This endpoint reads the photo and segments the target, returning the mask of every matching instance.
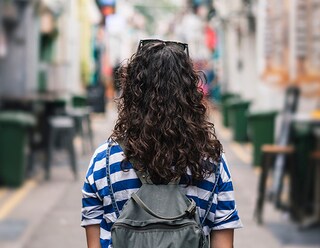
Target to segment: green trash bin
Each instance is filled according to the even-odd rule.
[[[6,186],[12,187],[16,187],[20,186],[23,182],[25,177],[26,158],[28,149],[28,128],[35,125],[35,119],[33,115],[27,113],[19,112],[13,112],[9,111],[0,113],[0,184]]]
[[[315,135],[313,132],[312,124],[308,123],[298,122],[293,123],[293,135],[292,140],[295,148],[296,154],[294,173],[293,184],[293,189],[292,189],[294,193],[291,200],[294,206],[294,209],[300,209],[292,214],[296,214],[296,217],[299,217],[297,212],[302,212],[306,213],[310,212],[311,203],[315,200],[313,196],[314,196],[314,188],[313,188],[315,177],[314,179],[315,168],[310,165],[310,155],[312,151],[316,149],[316,142],[317,140]]]
[[[71,103],[72,101],[72,106],[75,108],[87,107],[88,106],[87,102],[87,98],[86,96],[78,95],[74,95],[73,97],[72,95]]]
[[[247,113],[251,102],[246,100],[243,100],[239,98],[233,98],[229,100],[228,100],[227,104],[228,112],[228,116],[231,129],[232,127],[233,133],[233,139],[238,142],[244,142],[248,140],[247,127]]]
[[[253,146],[253,166],[257,166],[261,165],[261,149],[262,145],[267,144],[273,144],[274,142],[275,119],[278,111],[266,111],[264,112],[254,112],[248,113],[248,132],[249,138],[252,142]]]
[[[228,127],[230,126],[228,112],[228,101],[229,101],[234,98],[239,99],[240,97],[240,95],[239,94],[229,93],[225,93],[221,95],[221,109],[223,125],[226,127]]]

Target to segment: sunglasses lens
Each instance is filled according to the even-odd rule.
[[[178,48],[184,51],[186,47],[184,44],[175,42],[169,42],[167,43]]]
[[[148,44],[156,43],[154,44],[159,43],[163,42],[160,40],[141,40],[140,43],[140,47],[142,47]]]
[[[148,40],[140,40],[140,44],[139,45],[138,50],[140,49],[147,44],[154,43],[163,43],[174,46],[182,50],[183,51],[185,51],[188,55],[188,45],[184,43],[177,42],[171,41],[164,41],[155,39],[152,39]]]

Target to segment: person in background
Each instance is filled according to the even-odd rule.
[[[203,230],[206,235],[210,235],[211,247],[218,248],[233,248],[234,229],[242,226],[236,207],[231,176],[223,150],[222,146],[215,133],[214,124],[207,120],[207,110],[203,102],[203,93],[199,87],[199,76],[195,70],[189,55],[187,44],[178,42],[157,40],[141,40],[137,51],[126,64],[120,67],[120,80],[122,89],[118,107],[119,115],[111,137],[95,151],[89,165],[83,188],[82,211],[82,225],[86,231],[88,248],[103,247],[112,247],[111,228],[117,218],[110,197],[106,176],[106,158],[109,162],[111,178],[115,199],[120,211],[133,192],[137,191],[141,187],[141,183],[135,171],[147,172],[154,184],[167,184],[172,181],[179,179],[182,193],[195,201],[200,218],[204,216],[215,180],[215,170],[219,169],[220,176],[212,200],[210,211],[203,225]],[[109,144],[113,143],[109,155],[105,154]],[[125,147],[125,154],[122,148]],[[135,161],[133,165],[130,161]]]
[[[118,61],[112,69],[112,78],[114,93],[114,95],[116,98],[119,97],[120,91],[120,77],[119,73],[120,65],[120,61],[119,63]]]

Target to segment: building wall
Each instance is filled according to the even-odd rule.
[[[56,43],[55,52],[55,56],[52,64],[49,65],[48,76],[48,89],[51,90],[63,92],[73,92],[77,93],[82,91],[82,87],[80,77],[80,32],[78,18],[78,11],[77,0],[71,0],[65,2],[62,14],[58,17],[57,24],[59,32]]]
[[[263,65],[262,57],[263,55],[262,44],[260,39],[261,35],[260,33],[263,28],[263,24],[259,18],[257,24],[256,33],[251,33],[248,28],[248,24],[245,16],[240,15],[241,5],[240,1],[236,0],[233,0],[227,3],[225,2],[220,2],[223,9],[223,16],[227,21],[225,36],[226,63],[227,67],[225,70],[227,74],[228,81],[226,82],[228,91],[240,94],[243,98],[252,101],[250,109],[254,111],[281,109],[283,102],[283,91],[263,81],[260,76],[261,68]],[[241,41],[239,43],[238,34],[240,28],[242,35]]]
[[[39,34],[39,17],[34,6],[30,5],[26,12],[29,17],[29,24],[26,25],[26,31],[27,35],[26,40],[27,40],[26,53],[26,88],[27,92],[36,91],[38,87],[38,75],[37,71],[39,67],[39,41],[40,43]]]
[[[0,92],[4,95],[22,95],[36,88],[36,78],[37,76],[35,68],[37,67],[38,45],[38,40],[39,36],[37,31],[38,27],[37,23],[38,23],[37,17],[33,5],[30,3],[22,14],[18,25],[7,37],[7,56],[0,60]]]
[[[251,112],[258,112],[272,110],[277,110],[281,112],[283,109],[285,97],[285,88],[263,80],[261,76],[264,66],[264,34],[265,22],[263,9],[266,0],[258,0],[256,33],[249,34],[246,25],[241,18],[234,14],[238,11],[233,3],[237,0],[228,2],[229,6],[224,1],[224,17],[227,21],[225,32],[225,50],[226,67],[225,69],[227,81],[223,82],[227,86],[222,88],[232,92],[239,93],[244,98],[252,101],[250,108]],[[302,88],[302,94],[300,95],[297,113],[307,114],[320,107],[320,100],[316,97],[308,97],[304,95],[304,88]],[[243,30],[243,37],[240,47],[238,43],[237,28],[239,24]],[[279,132],[281,121],[281,115],[278,115],[276,122],[276,137]],[[238,61],[240,58],[243,62],[243,66],[240,71],[238,67]],[[294,37],[290,36],[290,44],[292,45]]]
[[[91,74],[93,65],[92,56],[92,40],[91,38],[93,34],[92,27],[90,21],[90,17],[88,9],[90,8],[90,1],[92,0],[79,0],[77,1],[78,7],[78,17],[80,33],[79,40],[80,38],[80,61],[81,79],[83,83],[83,84],[88,85],[91,79]]]
[[[94,0],[70,0],[63,3],[63,11],[57,20],[57,24],[59,32],[56,43],[54,61],[49,67],[49,89],[69,93],[84,93],[86,87],[90,82],[93,69],[93,47],[92,42],[94,31],[94,25],[100,22],[100,14],[95,4],[96,4]]]
[[[282,110],[284,103],[285,89],[262,79],[261,75],[264,68],[264,58],[265,12],[264,10],[267,0],[261,0],[257,1],[256,12],[256,33],[250,33],[248,29],[248,24],[245,17],[241,12],[242,8],[242,1],[238,0],[215,0],[215,5],[218,11],[219,15],[223,20],[224,37],[220,37],[224,42],[223,61],[224,59],[224,72],[221,89],[240,94],[245,99],[252,100],[251,111],[278,110]],[[320,101],[315,97],[307,97],[302,93],[299,103],[298,112],[303,113],[310,112],[319,107]],[[241,44],[239,45],[237,30],[240,26],[242,34]],[[294,44],[293,35],[291,35],[290,40],[291,52]],[[239,71],[239,59],[243,64],[242,69]],[[294,21],[291,15],[290,22]],[[292,74],[293,68],[290,68]],[[292,66],[292,60],[290,65]]]

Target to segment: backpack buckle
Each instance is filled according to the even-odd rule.
[[[190,218],[194,216],[195,214],[196,208],[196,204],[192,198],[191,201],[191,202],[189,206],[186,210],[186,212],[185,210],[187,216]]]

